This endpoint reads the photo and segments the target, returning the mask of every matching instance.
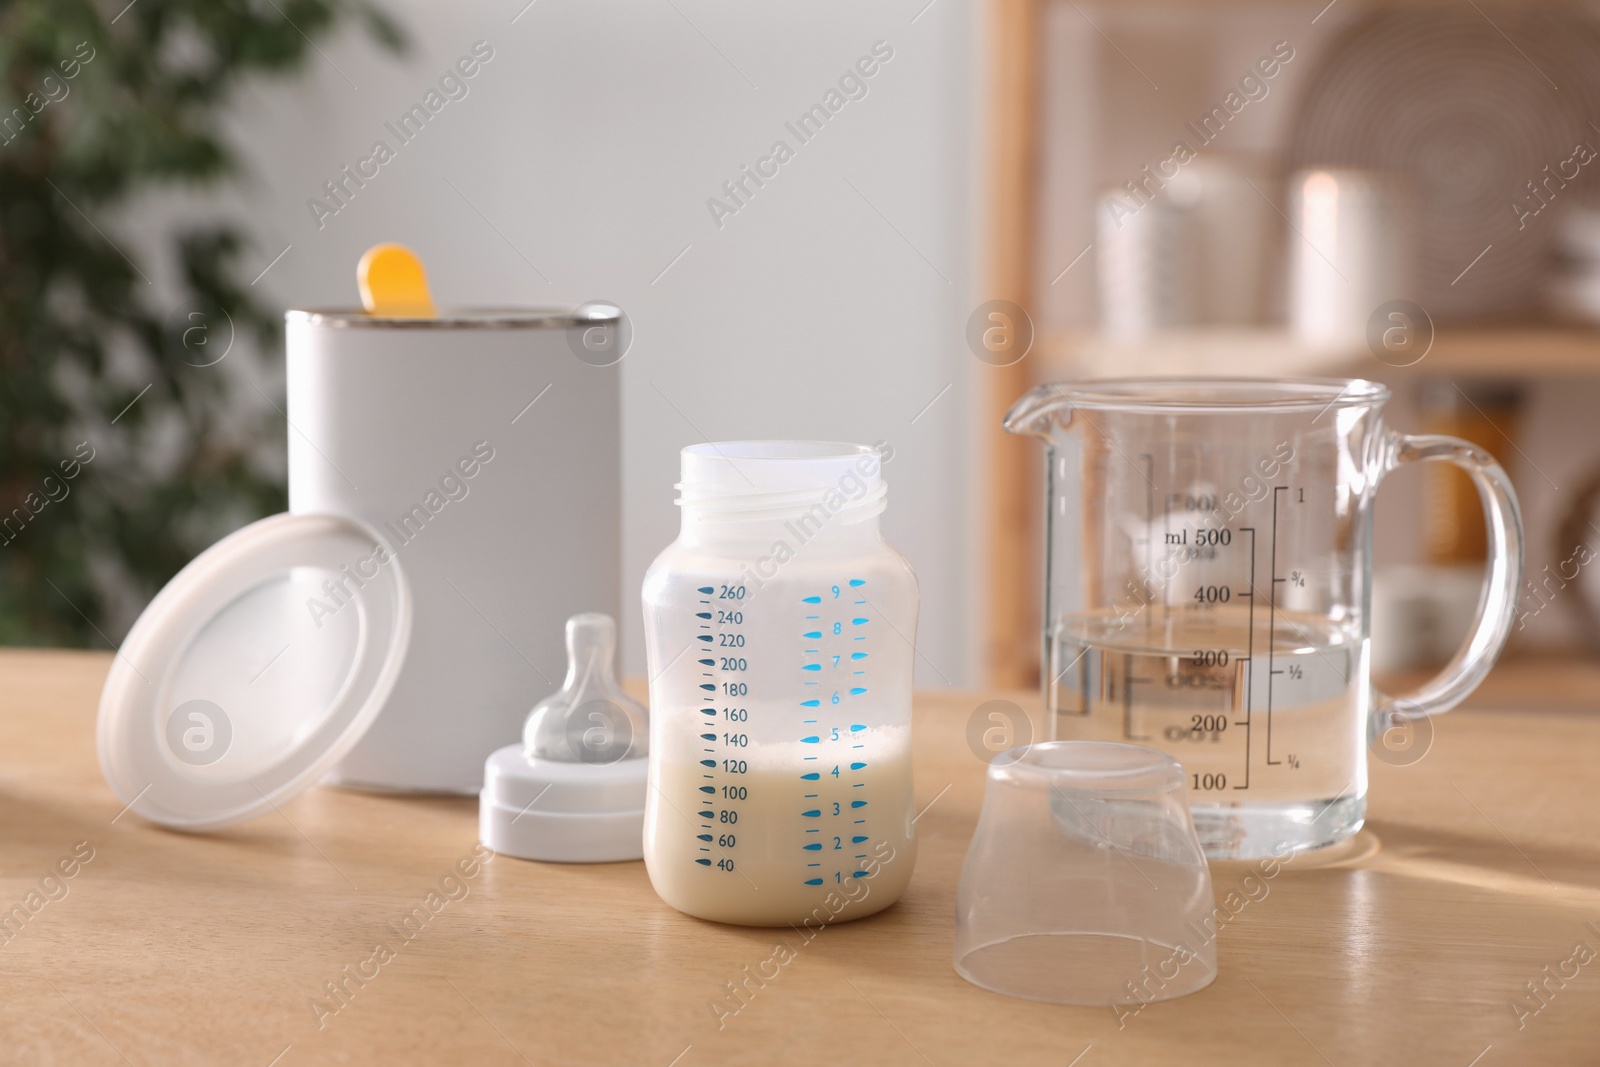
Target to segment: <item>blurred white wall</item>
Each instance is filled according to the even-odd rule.
[[[977,571],[972,367],[962,333],[973,299],[977,50],[972,0],[831,1],[777,6],[718,0],[486,0],[446,4],[387,0],[414,39],[410,55],[394,59],[351,30],[326,44],[299,85],[254,89],[238,102],[232,129],[256,179],[228,204],[243,210],[258,241],[248,278],[288,247],[256,287],[278,307],[355,304],[354,264],[371,243],[398,239],[423,255],[440,304],[568,305],[598,297],[619,302],[631,315],[636,339],[624,365],[624,590],[636,591],[649,560],[676,535],[677,449],[708,438],[793,437],[892,443],[887,537],[908,556],[922,580],[920,684],[968,684],[976,678]],[[461,99],[450,102],[320,229],[306,203],[380,140],[399,144],[383,124],[395,121],[480,40],[494,50]],[[894,54],[814,138],[803,144],[787,129],[880,41]],[[795,155],[719,228],[706,202],[783,139]],[[623,623],[625,669],[644,670],[636,595],[629,598]]]

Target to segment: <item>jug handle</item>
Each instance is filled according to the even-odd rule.
[[[1006,432],[1019,435],[1026,434],[1049,440],[1051,416],[1071,406],[1070,398],[1060,384],[1047,383],[1035,387],[1015,401],[1004,417],[1002,425]]]
[[[1483,449],[1459,438],[1437,435],[1411,435],[1390,431],[1386,441],[1388,460],[1383,469],[1385,474],[1414,461],[1443,460],[1454,464],[1470,476],[1478,490],[1488,529],[1488,566],[1476,616],[1467,640],[1437,675],[1413,693],[1399,698],[1375,690],[1375,726],[1380,730],[1395,722],[1445,713],[1459,704],[1483,681],[1509,637],[1522,578],[1524,541],[1522,520],[1517,498],[1505,470]]]

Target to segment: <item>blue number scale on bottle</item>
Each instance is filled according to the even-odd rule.
[[[845,879],[871,877],[875,866],[870,861],[872,799],[868,787],[863,723],[852,721],[851,711],[857,699],[867,694],[867,650],[870,619],[863,615],[868,601],[858,595],[867,580],[854,578],[830,586],[827,594],[813,594],[802,599],[805,608],[803,642],[801,671],[821,675],[801,681],[807,692],[800,706],[813,716],[803,720],[802,744],[817,745],[819,752],[802,758],[812,765],[801,774],[802,780],[820,785],[829,781],[840,788],[825,802],[820,792],[805,794],[802,816],[819,824],[807,827],[803,850],[817,855],[806,863],[806,886],[842,885]]]

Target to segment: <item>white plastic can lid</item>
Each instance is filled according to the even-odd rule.
[[[412,612],[409,588],[397,559],[370,528],[346,517],[284,514],[257,521],[218,542],[180,571],[142,613],[115,657],[102,694],[97,725],[101,767],[113,791],[138,815],[171,828],[194,831],[224,828],[263,813],[307,789],[355,745],[382,708],[397,678],[408,645]]]

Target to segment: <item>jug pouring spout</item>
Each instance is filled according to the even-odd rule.
[[[1003,428],[1011,434],[1036,436],[1047,441],[1051,440],[1053,430],[1068,420],[1072,403],[1067,391],[1058,384],[1045,383],[1035,387],[1017,400],[1003,418]]]

